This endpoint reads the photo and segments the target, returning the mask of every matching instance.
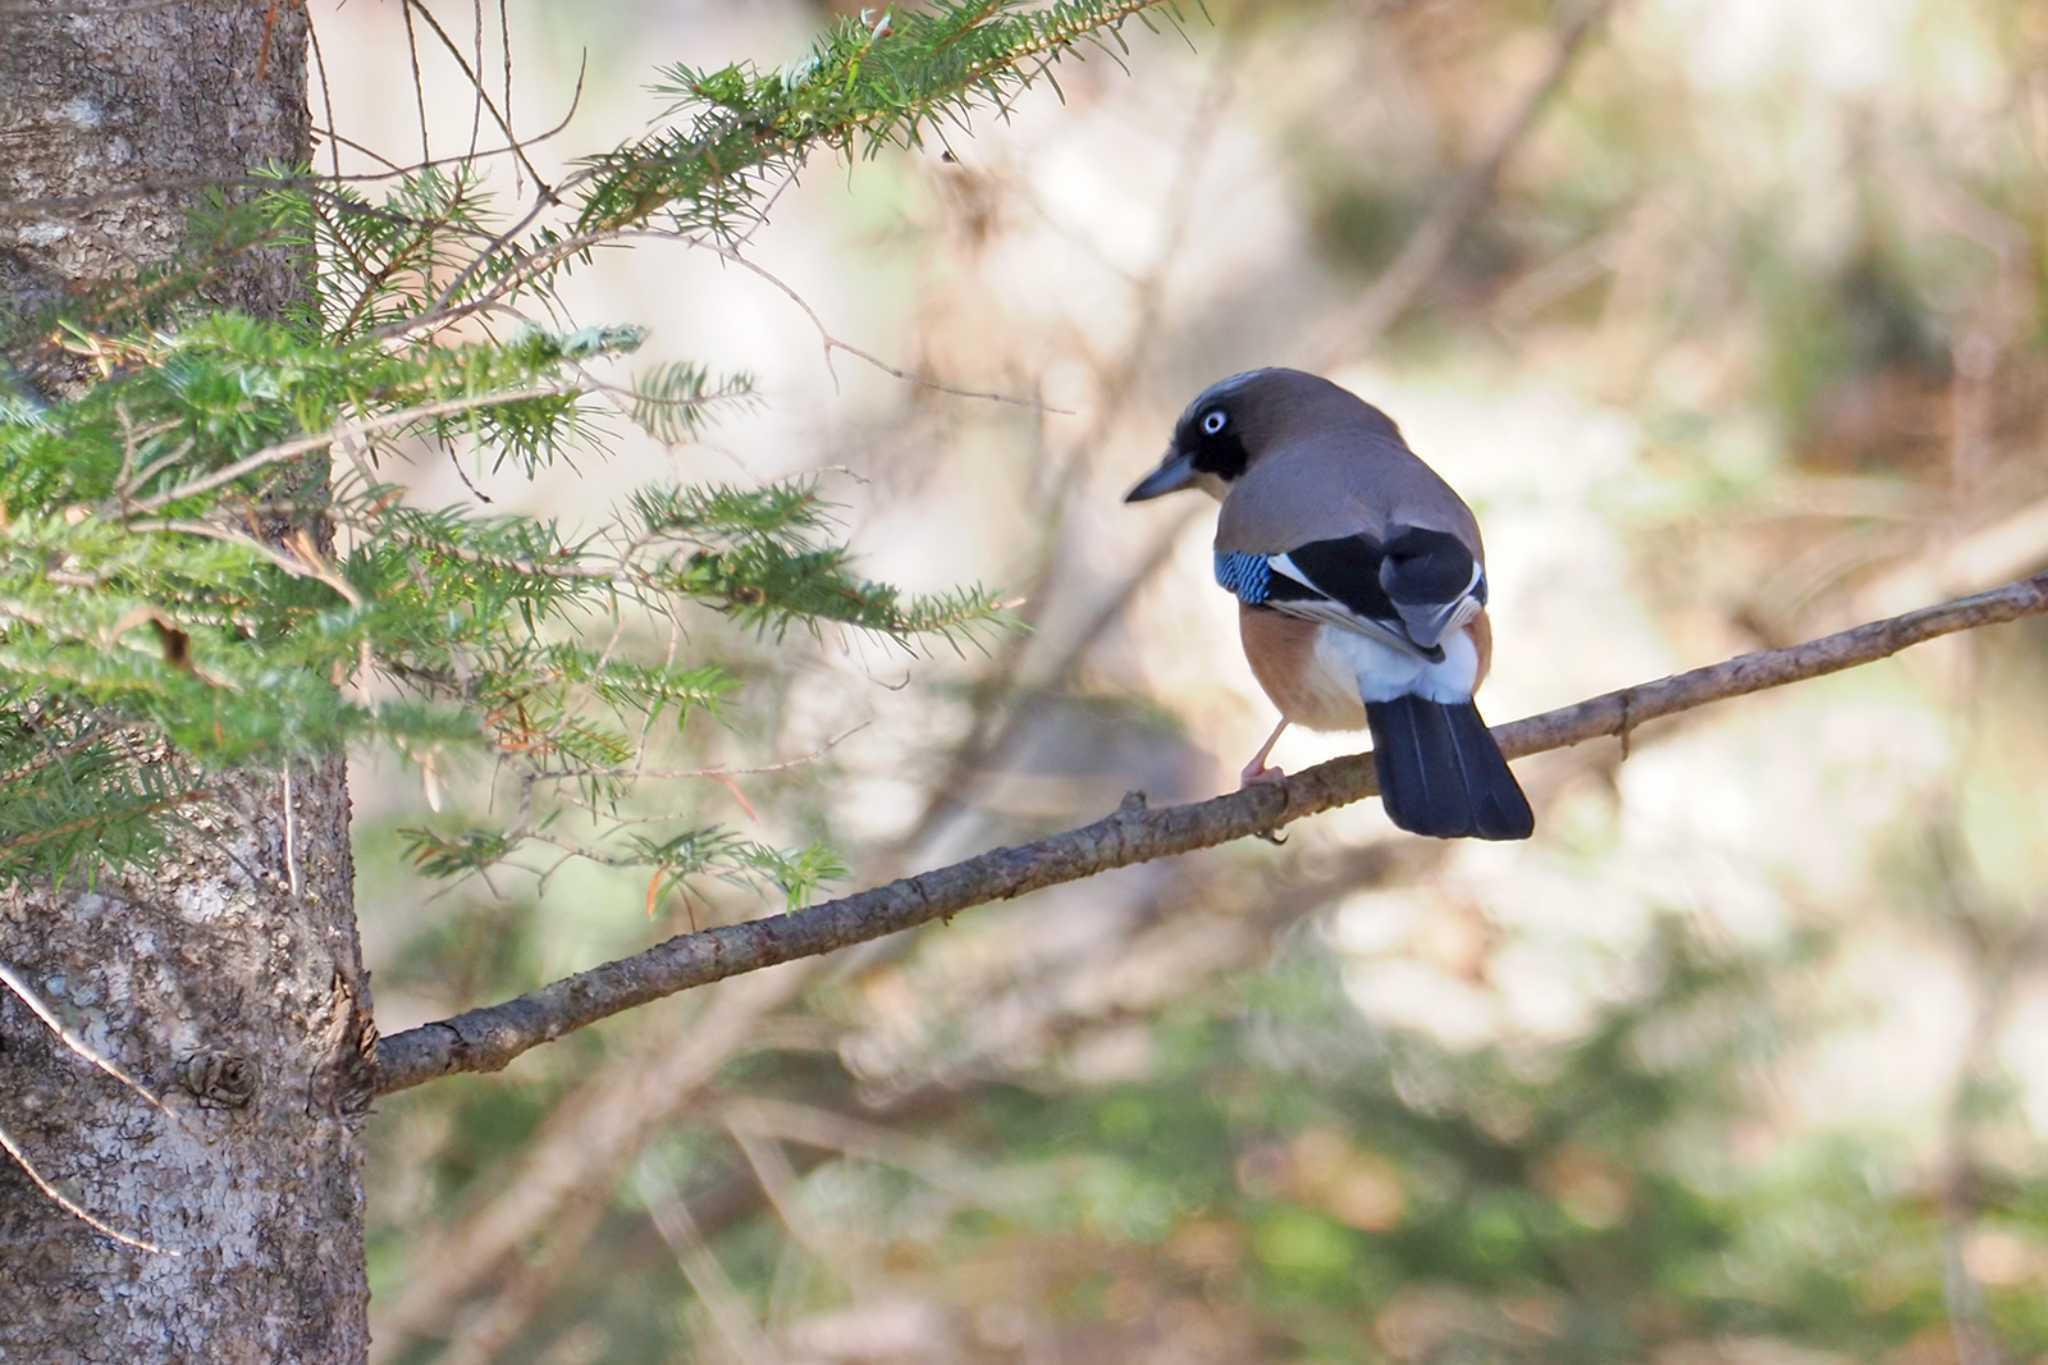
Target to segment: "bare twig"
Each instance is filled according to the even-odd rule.
[[[421,136],[421,160],[428,160],[432,158],[430,143],[428,118],[424,103],[424,87],[413,19],[413,4],[402,2],[401,11],[405,27]]]
[[[955,1198],[986,1207],[999,1207],[1001,1191],[989,1186],[987,1174],[930,1138],[908,1135],[886,1125],[819,1106],[767,1096],[748,1096],[730,1101],[720,1115],[730,1132],[798,1145],[893,1167]]]
[[[841,339],[830,332],[810,303],[795,289],[779,277],[740,252],[703,236],[679,236],[688,244],[710,251],[764,280],[786,296],[804,312],[818,333],[829,373],[833,351],[841,351],[888,375],[916,386],[952,396],[981,400],[1072,416],[1071,411],[1044,404],[1035,399],[1009,395],[994,391],[964,389],[894,366],[874,354]],[[653,235],[678,236],[643,230]]]
[[[106,1236],[120,1243],[149,1253],[176,1256],[182,1255],[181,1251],[162,1247],[145,1239],[125,1233],[97,1218],[66,1195],[36,1169],[18,1143],[4,1126],[0,1126],[0,1145],[43,1194],[67,1213]]]
[[[851,736],[867,728],[872,722],[864,721],[845,730],[808,752],[791,758],[749,768],[732,768],[652,769],[636,765],[629,768],[587,767],[534,772],[525,780],[536,783],[597,778],[670,780],[719,779],[780,773],[813,763]]]
[[[34,1013],[68,1049],[118,1081],[158,1110],[177,1121],[163,1101],[144,1085],[66,1026],[61,1019],[29,986],[25,980],[8,964],[0,961],[0,981]]]
[[[610,1207],[610,1188],[595,1191],[586,1189],[570,1197],[551,1223],[544,1244],[530,1251],[498,1279],[493,1297],[475,1314],[465,1314],[435,1365],[490,1365],[505,1358],[508,1349],[539,1310],[548,1302],[549,1291],[569,1279],[579,1255],[601,1226]]]
[[[295,898],[301,895],[303,890],[297,848],[296,821],[291,765],[288,760],[282,767],[282,789],[281,796],[285,857],[288,873],[289,893]]]
[[[1930,849],[1946,904],[1948,922],[1959,942],[1970,975],[1973,998],[1972,1018],[1942,1118],[1939,1163],[1943,1293],[1957,1365],[2004,1365],[2005,1355],[1990,1323],[1981,1283],[1969,1264],[1968,1247],[1981,1212],[1983,1163],[1975,1127],[1985,1094],[1998,1078],[1997,1048],[2010,1020],[2018,977],[2039,962],[2043,947],[2042,926],[2009,916],[2005,907],[1990,905],[1950,815],[1934,823]]]
[[[802,1207],[798,1189],[799,1173],[777,1140],[728,1122],[727,1130],[754,1176],[767,1201],[796,1244],[809,1253],[851,1291],[857,1293],[870,1286],[873,1276],[864,1273],[848,1239],[836,1237],[833,1222],[813,1216]],[[687,1203],[670,1191],[677,1206],[687,1210]]]
[[[506,0],[499,0],[498,7],[503,75],[503,106],[509,112],[513,106],[513,59]],[[577,91],[580,99],[584,70],[587,65],[587,51],[579,65]],[[518,170],[515,165],[515,193],[524,192]]]
[[[306,11],[308,40],[319,80],[328,134],[328,143],[333,174],[337,177],[341,176],[340,148],[332,133],[336,124],[332,95],[332,84],[324,62],[324,56],[309,6]]]
[[[509,109],[501,113],[487,92],[482,75],[480,50],[477,67],[473,70],[457,45],[428,8],[417,0],[404,0],[408,15],[408,33],[410,42],[411,26],[410,12],[416,11],[423,22],[431,29],[472,86],[478,99],[499,127],[518,162],[535,181],[545,199],[553,200],[553,195],[529,159],[509,120]],[[471,146],[473,151],[475,143],[475,131],[473,127]]]
[[[1274,830],[1294,820],[1377,793],[1371,756],[1354,754],[1308,769],[1284,782],[1152,812],[1135,793],[1119,811],[1088,826],[977,857],[792,913],[690,933],[504,1002],[387,1037],[378,1045],[379,1092],[392,1093],[450,1073],[497,1070],[528,1050],[578,1028],[678,991],[901,931],[975,906],[1122,867]],[[2048,573],[1784,649],[1759,652],[1607,694],[1499,728],[1495,736],[1510,757],[1562,748],[1711,703],[1867,664],[1941,635],[2048,613]]]
[[[636,1068],[614,1067],[575,1093],[520,1155],[517,1174],[493,1198],[449,1227],[436,1229],[413,1251],[412,1271],[385,1316],[372,1352],[372,1365],[399,1358],[410,1340],[442,1330],[449,1305],[458,1302],[477,1282],[496,1273],[507,1256],[556,1224],[563,1206],[598,1173],[615,1174],[735,1056],[761,1044],[763,1021],[795,999],[812,977],[813,964],[806,962],[718,986],[689,1017],[690,1025],[643,1056]]]
[[[1548,63],[1490,137],[1482,155],[1456,180],[1406,241],[1401,251],[1358,302],[1320,329],[1310,350],[1322,367],[1357,354],[1384,333],[1415,300],[1447,262],[1460,237],[1490,201],[1502,171],[1535,126],[1546,107],[1563,86],[1587,40],[1618,0],[1587,0],[1560,31]]]
[[[756,1326],[741,1294],[704,1241],[686,1205],[667,1179],[643,1166],[639,1182],[651,1219],[659,1234],[677,1255],[679,1267],[736,1357],[747,1365],[765,1365],[778,1354]]]
[[[528,256],[476,298],[455,304],[454,299],[480,264],[538,215],[536,211],[500,236],[422,312],[379,329],[371,335],[385,340],[437,331],[474,314],[495,308],[503,297],[567,259],[597,247],[639,240],[661,240],[678,242],[710,252],[757,276],[790,299],[806,316],[818,334],[829,372],[837,383],[830,358],[840,351],[904,382],[949,395],[1067,415],[1073,413],[1032,399],[991,391],[960,388],[899,367],[831,332],[813,306],[791,285],[749,257],[706,236],[641,226],[596,229],[572,235]]]
[[[484,20],[482,0],[472,0],[474,53],[474,67],[472,79],[476,87],[477,97],[472,109],[472,126],[468,150],[469,156],[474,156],[481,130],[481,118],[485,94],[482,83],[484,55]],[[508,105],[506,113],[511,113]]]
[[[405,164],[390,161],[367,145],[346,137],[332,127],[316,128],[315,132],[353,150],[383,163],[388,169],[382,172],[343,174],[337,169],[329,176],[295,177],[262,181],[267,186],[292,186],[309,183],[340,183],[373,182],[418,175],[426,171],[452,165],[466,167],[485,159],[515,154],[554,138],[566,129],[578,111],[587,76],[587,51],[581,60],[568,107],[556,124],[516,145],[509,144]]]

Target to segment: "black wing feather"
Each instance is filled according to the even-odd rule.
[[[1458,538],[1440,531],[1409,527],[1403,528],[1387,542],[1379,571],[1381,583],[1409,634],[1417,640],[1434,645],[1460,621],[1485,602],[1485,581],[1470,550]]]
[[[1459,600],[1473,584],[1474,556],[1454,535],[1410,526],[1399,531],[1383,548],[1383,563],[1375,568],[1390,603],[1412,606],[1439,606]]]
[[[1383,552],[1379,542],[1366,534],[1355,535],[1311,542],[1288,551],[1286,556],[1324,596],[1369,619],[1393,623],[1400,619],[1380,579]]]
[[[1395,600],[1391,599],[1382,583],[1385,558],[1379,541],[1361,533],[1306,543],[1287,552],[1285,558],[1302,578],[1309,580],[1304,584],[1276,567],[1268,594],[1273,601],[1327,600],[1336,603],[1352,615],[1379,626],[1393,641],[1401,642],[1431,662],[1441,662],[1444,653],[1438,644],[1416,640]]]

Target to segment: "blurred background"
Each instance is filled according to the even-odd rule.
[[[2048,1359],[2046,627],[2039,621],[1942,640],[1894,661],[1713,708],[1517,766],[1540,812],[1531,844],[1451,847],[1396,835],[1373,802],[1294,826],[1284,847],[1249,843],[1143,866],[961,916],[950,925],[695,990],[529,1054],[503,1075],[442,1081],[379,1105],[371,1170],[373,1321],[386,1362],[1592,1362],[1963,1365]],[[820,470],[869,573],[912,588],[1001,584],[1030,628],[927,657],[857,635],[758,641],[705,615],[680,645],[749,679],[726,724],[693,722],[667,756],[721,776],[648,784],[640,810],[839,851],[843,891],[1099,817],[1134,787],[1161,804],[1225,791],[1273,721],[1236,647],[1234,604],[1209,581],[1207,500],[1120,505],[1195,391],[1264,363],[1322,370],[1383,406],[1480,513],[1495,587],[1496,667],[1482,702],[1495,721],[2033,573],[2047,564],[2048,3],[2032,0],[1212,1],[1180,37],[1127,25],[1129,72],[1097,52],[950,144],[809,169],[746,247],[839,340],[977,399],[897,379],[840,350],[769,280],[672,243],[606,253],[568,291],[574,322],[648,325],[647,358],[751,371],[765,400],[691,445],[663,449],[619,420],[610,449],[532,483],[423,450],[405,477],[429,505],[479,497],[593,526],[642,479],[752,481]],[[490,773],[456,774],[453,810],[430,812],[415,769],[369,754],[355,770],[361,915],[385,1033],[507,996],[701,924],[779,912],[779,899],[712,884],[649,898],[643,879],[572,860],[551,877],[434,884],[409,873],[398,830],[489,813]],[[656,64],[788,63],[835,10],[799,1],[511,4],[483,17],[481,60],[525,136],[575,117],[530,154],[543,176],[646,128]],[[422,34],[415,102],[399,7],[313,3],[344,170],[460,152],[471,140],[470,84]],[[1364,743],[1291,731],[1274,760],[1293,770]],[[435,5],[460,45],[477,15]],[[498,159],[508,207],[533,190]]]

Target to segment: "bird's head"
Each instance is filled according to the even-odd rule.
[[[1263,456],[1291,436],[1313,431],[1324,424],[1356,424],[1363,416],[1397,436],[1391,420],[1331,381],[1295,369],[1267,368],[1240,373],[1214,383],[1195,398],[1177,420],[1170,445],[1157,468],[1126,493],[1125,502],[1143,501],[1186,488],[1197,488],[1219,499]]]

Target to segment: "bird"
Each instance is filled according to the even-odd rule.
[[[1241,642],[1255,677],[1280,713],[1280,722],[1241,773],[1245,786],[1285,778],[1266,761],[1290,724],[1317,731],[1369,729],[1383,804],[1395,826],[1425,837],[1515,840],[1533,835],[1533,811],[1472,699],[1490,666],[1492,641],[1483,546],[1475,516],[1451,486],[1410,449],[1399,428],[1383,411],[1328,379],[1291,368],[1263,368],[1232,375],[1205,388],[1181,413],[1159,466],[1128,491],[1127,504],[1193,488],[1221,501],[1214,543],[1214,578],[1238,598]]]

